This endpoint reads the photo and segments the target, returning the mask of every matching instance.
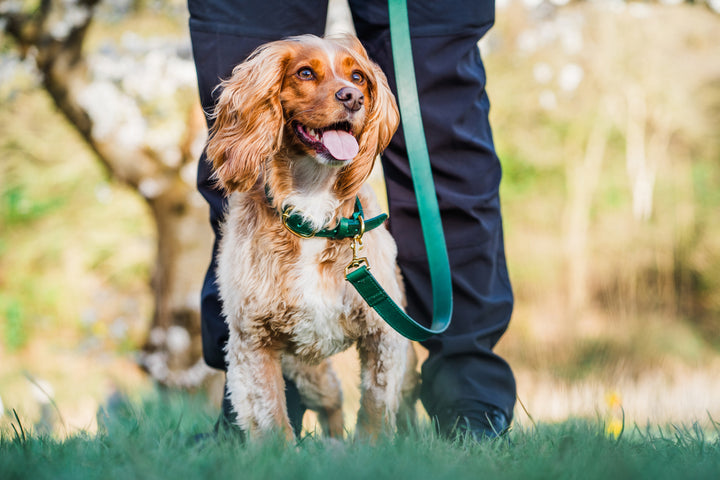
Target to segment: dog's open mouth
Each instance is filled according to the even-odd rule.
[[[359,152],[359,146],[356,138],[352,135],[350,122],[340,122],[321,129],[311,129],[299,123],[294,124],[295,133],[302,142],[311,147],[320,155],[326,154],[339,161],[348,161],[353,159]]]

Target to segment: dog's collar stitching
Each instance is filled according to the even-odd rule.
[[[366,220],[364,218],[363,208],[360,199],[356,195],[353,215],[349,218],[344,217],[339,220],[335,227],[315,230],[309,222],[300,214],[291,206],[286,207],[282,212],[278,212],[285,228],[298,237],[305,238],[320,237],[334,239],[354,238],[383,224],[387,220],[388,215],[384,213]],[[269,204],[273,207],[273,197],[267,184],[265,187],[265,193]]]

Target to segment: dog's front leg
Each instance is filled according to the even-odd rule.
[[[330,437],[342,439],[344,431],[342,409],[342,392],[339,378],[333,370],[329,359],[324,360],[318,364],[312,365],[305,363],[297,357],[287,354],[282,357],[283,374],[296,384],[302,401],[306,407],[316,412],[324,433]]]
[[[273,431],[279,431],[290,441],[294,441],[294,435],[287,414],[285,394],[285,386],[282,374],[280,354],[277,350],[252,345],[242,340],[239,334],[231,329],[227,350],[228,369],[227,374],[227,383],[230,399],[235,411],[238,426],[252,437],[258,437]]]
[[[361,402],[357,423],[357,430],[360,435],[375,438],[385,429],[390,433],[395,429],[396,416],[400,402],[401,390],[408,360],[407,353],[408,341],[388,327],[380,331],[360,339],[358,344],[361,366]]]

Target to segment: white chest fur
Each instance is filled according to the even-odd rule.
[[[327,240],[318,238],[303,240],[297,269],[298,275],[294,277],[292,288],[296,291],[300,306],[304,313],[304,321],[298,323],[294,329],[293,342],[296,346],[297,353],[302,355],[304,351],[325,355],[330,355],[342,350],[349,345],[348,333],[344,327],[342,320],[348,318],[352,310],[352,304],[347,283],[342,279],[334,278],[333,271],[320,268],[321,257],[327,246]]]

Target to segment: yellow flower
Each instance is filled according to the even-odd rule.
[[[612,418],[607,424],[605,428],[605,434],[609,437],[618,438],[624,427],[622,419]]]
[[[616,408],[621,407],[622,403],[621,396],[615,391],[610,391],[605,394],[605,401],[608,407],[612,409]]]
[[[607,417],[607,421],[605,429],[605,434],[610,437],[618,438],[624,429],[624,411],[622,407],[622,401],[619,393],[613,391],[605,393],[605,401],[609,411]]]

